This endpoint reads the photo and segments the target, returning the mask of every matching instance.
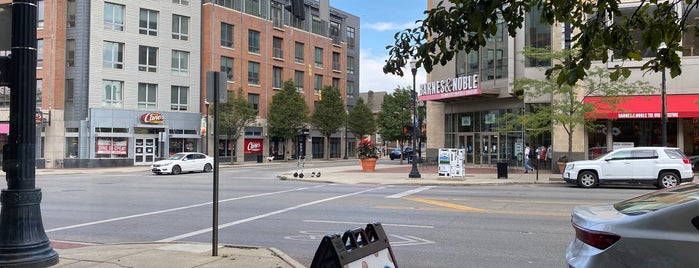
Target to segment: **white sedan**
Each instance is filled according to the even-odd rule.
[[[211,172],[213,167],[213,158],[201,153],[190,152],[184,153],[175,153],[166,159],[154,162],[151,166],[151,171],[154,173],[159,175],[165,173],[176,175],[185,172],[193,172],[197,171],[206,172]]]

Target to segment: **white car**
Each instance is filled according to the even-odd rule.
[[[694,178],[692,164],[686,155],[679,148],[665,147],[636,147],[618,149],[603,155],[593,160],[577,161],[567,163],[562,175],[565,182],[576,184],[581,187],[589,188],[608,183],[648,183],[660,188],[674,187],[684,182],[691,182]]]
[[[197,171],[204,172],[211,172],[213,168],[213,158],[201,153],[190,152],[184,153],[175,153],[166,159],[154,162],[151,166],[151,171],[154,173],[159,175],[165,173],[176,175],[185,172],[193,172]]]

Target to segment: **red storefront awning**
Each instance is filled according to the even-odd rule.
[[[585,97],[584,103],[591,103],[595,105],[595,111],[586,115],[586,119],[634,119],[661,118],[661,96],[657,95],[649,96],[629,96],[607,97]],[[666,95],[666,109],[668,118],[699,118],[699,95]],[[616,98],[610,103],[615,103],[616,108],[612,108],[607,98]]]

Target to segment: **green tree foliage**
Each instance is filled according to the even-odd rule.
[[[286,150],[289,151],[291,139],[299,134],[299,130],[308,126],[309,120],[309,110],[303,97],[297,90],[293,81],[289,80],[284,82],[282,90],[273,96],[268,117],[268,129],[270,136],[284,138],[287,142]]]
[[[324,136],[324,159],[329,159],[329,144],[330,136],[339,130],[339,128],[343,126],[346,119],[346,115],[345,106],[343,100],[341,99],[339,90],[330,86],[325,86],[321,91],[322,99],[315,103],[315,108],[311,118],[312,125]]]
[[[237,93],[233,94],[228,94],[226,103],[220,103],[218,109],[219,114],[218,123],[220,127],[218,131],[222,132],[218,134],[226,135],[228,139],[233,141],[233,144],[237,144],[238,140],[244,132],[246,127],[249,126],[256,121],[256,112],[253,107],[244,96],[242,89],[238,89]],[[231,162],[235,162],[235,159],[231,157]],[[209,108],[213,110],[214,106]]]
[[[515,36],[517,30],[523,27],[525,14],[534,8],[541,10],[540,21],[552,25],[561,25],[567,23],[572,27],[573,33],[571,37],[573,53],[547,71],[547,77],[554,77],[558,84],[574,85],[588,75],[592,60],[600,60],[605,64],[610,58],[609,51],[615,51],[614,56],[615,61],[645,61],[641,69],[658,72],[668,68],[673,78],[681,74],[681,59],[677,53],[682,51],[681,40],[684,33],[695,31],[695,26],[687,19],[695,19],[689,13],[696,9],[699,2],[691,0],[642,0],[632,14],[622,14],[618,0],[583,1],[579,0],[449,0],[452,4],[447,7],[441,2],[435,7],[424,12],[426,19],[417,21],[417,27],[396,33],[394,45],[388,46],[389,56],[383,72],[403,75],[402,69],[411,59],[416,57],[418,66],[423,66],[429,74],[435,64],[443,65],[450,61],[458,51],[476,51],[497,33],[498,27],[504,27],[510,36]],[[621,63],[610,76],[614,80],[621,76],[628,77],[630,70]],[[641,55],[647,50],[658,51],[655,57],[643,59]],[[641,40],[634,39],[635,34],[640,35]],[[661,48],[661,43],[667,44],[665,48]],[[615,23],[608,23],[613,17]]]
[[[379,113],[377,119],[380,134],[383,139],[387,141],[397,141],[400,147],[404,147],[406,142],[412,139],[411,133],[403,133],[403,127],[407,125],[412,125],[410,105],[410,89],[400,87],[395,89],[393,93],[385,96]]]
[[[353,133],[355,137],[360,139],[367,135],[376,133],[377,127],[376,119],[375,119],[371,110],[365,103],[363,99],[359,98],[355,106],[349,111],[347,125],[349,131]]]

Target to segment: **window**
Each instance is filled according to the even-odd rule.
[[[142,34],[154,36],[157,36],[157,30],[158,12],[153,10],[144,9],[140,9],[139,28],[139,33]]]
[[[42,106],[42,100],[43,84],[43,80],[41,79],[37,79],[36,82],[36,106],[37,108],[41,108]]]
[[[273,37],[273,56],[274,58],[283,59],[284,55],[283,54],[283,39],[278,37]]]
[[[67,3],[66,16],[67,24],[67,28],[71,28],[75,27],[76,21],[76,0],[68,0]]]
[[[138,69],[139,71],[156,72],[157,68],[158,48],[154,47],[143,46],[139,46],[139,64]]]
[[[73,105],[74,99],[74,80],[72,79],[66,79],[65,81],[64,96],[64,103],[66,108],[70,107]]]
[[[686,21],[687,27],[687,31],[683,34],[682,41],[683,52],[683,56],[695,56],[699,55],[699,36],[695,35],[696,33],[696,28],[699,24],[699,10],[695,9],[691,10]]]
[[[354,57],[348,56],[347,59],[347,74],[354,74],[355,70],[355,64]]]
[[[103,81],[104,93],[103,91],[102,106],[105,107],[112,107],[121,108],[123,105],[123,81],[105,80]]]
[[[551,32],[551,25],[540,22],[541,13],[541,9],[533,6],[529,13],[526,14],[525,21],[525,29],[527,29],[527,34],[525,34],[525,45],[534,48],[544,48],[551,47],[551,41],[552,37]],[[551,59],[539,59],[527,58],[525,62],[526,67],[543,67],[551,65]]]
[[[177,15],[173,14],[172,29],[172,37],[173,39],[184,40],[188,40],[188,32],[189,22],[190,18],[185,16]]]
[[[295,62],[298,63],[304,63],[304,44],[299,42],[295,42]]]
[[[231,48],[233,48],[233,40],[234,26],[229,24],[223,23],[221,23],[221,46]]]
[[[347,43],[349,48],[353,49],[355,45],[355,29],[352,27],[347,27]]]
[[[260,47],[259,32],[254,30],[249,30],[248,33],[248,51],[252,53],[259,54],[260,52]]]
[[[245,0],[244,3],[245,4],[244,8],[244,12],[255,16],[260,16],[260,1],[258,0]]]
[[[105,41],[103,48],[103,67],[107,68],[118,69],[123,69],[123,56],[124,44],[115,42]]]
[[[338,78],[332,78],[332,87],[336,89],[339,89],[340,87],[340,79]]]
[[[273,83],[272,87],[281,89],[282,88],[283,80],[282,73],[283,75],[283,68],[281,67],[273,66]]]
[[[323,76],[321,75],[315,74],[314,77],[314,94],[319,96],[323,86]]]
[[[66,66],[69,67],[74,67],[75,65],[75,45],[76,47],[75,39],[68,39],[66,42]]]
[[[260,95],[258,94],[249,93],[248,96],[248,101],[252,106],[255,111],[255,115],[259,115],[259,103]]]
[[[44,54],[43,48],[44,44],[44,40],[42,39],[37,39],[37,63],[36,67],[39,68],[43,68]]]
[[[233,78],[233,58],[222,56],[220,66],[221,64],[220,70],[221,72],[226,73],[227,79],[230,82],[234,81]]]
[[[0,107],[5,108],[9,108],[10,100],[10,94],[11,90],[10,87],[2,86],[0,86]]]
[[[332,67],[333,71],[340,71],[340,54],[336,52],[333,52],[332,55]]]
[[[229,8],[233,9],[233,0],[216,0],[216,4],[219,5]]]
[[[37,20],[37,28],[44,28],[44,21],[45,15],[44,17],[45,9],[45,5],[44,0],[38,0],[37,2],[36,0],[37,8],[37,14],[36,12]]]
[[[302,92],[304,91],[304,72],[302,71],[295,71],[294,77],[295,79],[295,83],[297,90],[297,91]]]
[[[182,5],[189,5],[189,0],[172,0],[172,3],[174,3]]]
[[[179,86],[172,86],[171,89],[171,110],[187,111],[188,109],[188,101],[189,87]]]
[[[184,75],[184,76],[188,75],[188,71],[189,67],[188,68],[189,60],[189,52],[173,50],[172,53],[172,73],[175,75]]]
[[[283,11],[282,13],[283,8],[282,4],[274,2],[272,2],[271,5],[271,19],[273,22],[274,27],[278,28],[282,28],[283,26]]]
[[[124,158],[128,157],[128,138],[114,137],[102,137],[94,139],[96,143],[95,145],[96,151],[95,158]]]
[[[347,81],[347,83],[346,94],[348,99],[354,98],[355,93],[354,92],[354,81]]]
[[[124,29],[124,12],[125,6],[121,5],[105,2],[104,9],[104,29],[123,31]]]
[[[324,67],[323,66],[323,49],[318,47],[315,47],[315,51],[314,58],[315,67],[320,68]]]
[[[157,84],[139,83],[138,86],[138,109],[157,109],[156,99],[157,100],[156,96],[157,92]]]
[[[311,32],[319,35],[323,35],[323,26],[322,22],[320,18],[316,16],[312,16],[312,19]]]
[[[642,36],[645,32],[644,30],[636,29],[634,30],[630,30],[630,37],[632,38],[635,45],[634,49],[638,51],[643,58],[648,58],[655,57],[657,53],[654,49],[650,48],[643,49]],[[615,24],[619,24],[633,16],[635,12],[643,12],[641,11],[637,11],[638,5],[619,7],[619,11],[621,12],[621,16],[615,16],[613,19]],[[649,6],[647,10],[647,14],[652,14],[657,10],[657,6],[653,4],[649,4]],[[622,51],[616,50],[612,52],[615,54],[620,54]],[[616,56],[613,58],[617,59],[621,58],[621,56]],[[692,21],[692,19],[688,19],[688,23]],[[639,14],[636,16],[645,16]]]
[[[78,137],[66,137],[65,150],[65,158],[77,158],[78,156]]]
[[[333,44],[335,44],[339,45],[341,40],[340,39],[340,33],[339,35],[340,29],[340,25],[338,22],[332,21],[330,23],[329,31],[329,35],[332,40],[333,40]]]
[[[259,85],[259,72],[260,64],[256,62],[248,62],[248,84],[255,85]]]

